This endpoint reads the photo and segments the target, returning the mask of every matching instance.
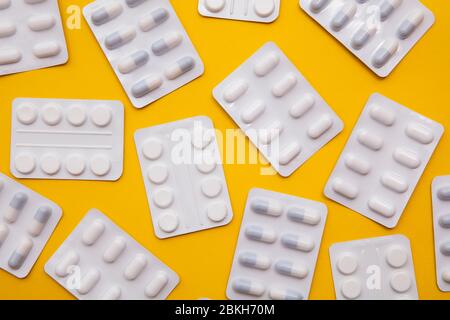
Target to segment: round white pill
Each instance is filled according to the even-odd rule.
[[[215,13],[220,11],[224,8],[225,4],[225,0],[205,0],[205,7],[206,7],[208,11],[213,12]]]
[[[447,282],[445,283],[450,283],[450,269],[444,269],[442,272],[441,276],[443,281]]]
[[[405,292],[409,290],[411,286],[411,279],[410,275],[406,272],[401,271],[393,274],[390,281],[390,284],[393,290],[397,292],[401,293]]]
[[[348,254],[345,254],[340,257],[339,258],[337,262],[337,267],[340,273],[344,274],[345,275],[349,275],[355,272],[358,266],[358,262],[355,256],[351,254],[347,253]]]
[[[155,139],[151,139],[147,141],[146,141],[143,146],[142,148],[142,152],[145,158],[149,159],[150,160],[155,160],[162,156],[163,151],[163,147],[160,141]]]
[[[35,122],[37,118],[38,114],[36,108],[29,104],[23,104],[18,107],[16,112],[17,120],[23,124],[28,125],[29,125]]]
[[[201,150],[207,147],[211,142],[213,137],[212,136],[210,132],[201,131],[199,132],[194,132],[192,136],[191,142],[193,146],[197,149]]]
[[[351,279],[344,281],[341,286],[341,292],[343,296],[347,299],[355,299],[359,297],[361,293],[361,284],[358,280],[354,279]]]
[[[168,176],[168,171],[167,166],[159,164],[155,165],[153,165],[148,168],[147,175],[148,179],[152,182],[156,184],[161,184],[165,182],[167,180]]]
[[[96,126],[101,127],[105,127],[111,123],[112,117],[112,113],[110,108],[105,106],[98,106],[94,108],[90,115],[92,121]]]
[[[79,176],[80,175],[85,171],[86,163],[86,162],[83,156],[76,154],[72,154],[67,157],[65,164],[67,171],[71,174],[75,176]]]
[[[90,167],[93,173],[98,176],[103,176],[109,173],[111,169],[111,162],[108,157],[107,157],[103,155],[97,155],[92,158],[90,163]]]
[[[261,17],[265,18],[271,15],[275,10],[275,5],[274,0],[260,0],[254,2],[254,9],[256,14]]]
[[[173,193],[171,189],[167,189],[165,188],[166,189],[161,189],[157,190],[153,197],[153,200],[155,204],[159,207],[164,209],[168,207],[172,204],[173,200]]]
[[[196,165],[197,170],[202,173],[205,174],[207,174],[213,171],[216,167],[216,163],[212,162],[210,163],[204,162],[206,163],[200,163]]]
[[[165,212],[158,217],[158,224],[161,230],[165,232],[170,233],[176,230],[179,224],[179,220],[177,215],[171,212]]]
[[[42,111],[42,116],[43,120],[47,125],[54,126],[60,123],[62,119],[62,112],[60,106],[55,104],[50,104],[45,107]]]
[[[402,247],[398,246],[393,246],[388,249],[386,257],[387,262],[390,266],[395,268],[399,268],[405,265],[408,259],[408,256],[406,251]]]
[[[220,180],[216,178],[211,178],[204,181],[203,182],[201,186],[201,190],[203,194],[207,197],[212,198],[216,197],[221,193],[222,189],[222,184]]]
[[[227,215],[227,207],[225,203],[223,202],[217,202],[208,206],[207,211],[207,216],[211,221],[215,222],[219,222],[225,219]]]
[[[70,107],[67,113],[67,121],[72,125],[77,127],[83,125],[86,121],[87,117],[85,109],[81,106],[77,105],[75,105]]]
[[[34,171],[35,167],[36,167],[35,158],[32,154],[26,153],[21,153],[15,157],[15,166],[16,170],[22,174],[28,174]]]
[[[41,157],[40,162],[40,166],[42,170],[43,171],[47,174],[49,175],[53,175],[59,172],[61,167],[61,163],[60,158],[53,154],[45,154]]]

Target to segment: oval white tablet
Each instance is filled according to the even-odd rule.
[[[38,114],[37,110],[33,105],[27,104],[22,104],[17,108],[16,112],[16,116],[18,121],[25,125],[29,125],[34,123],[36,121]]]
[[[395,246],[395,245],[387,249],[386,260],[391,267],[396,268],[400,268],[404,266],[407,263],[408,259],[408,254],[404,248],[400,246]]]
[[[61,167],[61,161],[59,157],[57,155],[53,154],[45,154],[41,157],[40,162],[40,166],[43,172],[44,172],[49,175],[54,175],[60,171]]]
[[[6,65],[15,63],[19,62],[22,58],[22,54],[21,53],[18,49],[14,48],[6,48],[0,50],[0,65]]]
[[[270,52],[261,58],[255,63],[254,68],[254,72],[257,76],[261,77],[265,76],[269,73],[274,69],[276,68],[279,63],[280,59],[279,55],[275,52]]]
[[[371,168],[371,163],[362,158],[352,154],[348,154],[345,158],[345,164],[347,168],[361,175],[366,175],[370,172]]]
[[[86,161],[84,157],[80,155],[76,154],[70,154],[65,161],[65,166],[67,171],[71,174],[75,176],[79,176],[80,175],[85,171],[86,165]]]
[[[168,176],[168,170],[166,165],[161,164],[157,164],[149,167],[147,172],[147,176],[150,181],[156,184],[161,184],[165,182],[167,180]]]
[[[121,296],[121,291],[120,287],[116,286],[113,286],[103,295],[101,299],[104,300],[118,300]]]
[[[400,271],[393,274],[390,280],[390,284],[393,290],[399,293],[403,293],[409,290],[411,286],[412,283],[410,275],[406,272],[402,271]]]
[[[80,257],[79,259],[79,254],[72,250],[64,254],[60,260],[57,263],[55,267],[55,272],[58,277],[65,277],[70,274],[70,268],[78,264]]]
[[[353,254],[347,253],[339,257],[338,261],[336,266],[340,273],[347,275],[353,274],[356,270],[358,266],[358,260]]]
[[[160,208],[164,209],[170,206],[173,202],[173,194],[172,190],[167,188],[162,188],[164,189],[159,189],[154,193],[153,198],[153,202]]]
[[[328,115],[324,115],[318,120],[309,127],[307,131],[308,136],[312,139],[317,139],[327,132],[333,125],[333,121],[331,117]]]
[[[368,200],[368,207],[373,211],[387,218],[393,217],[395,215],[396,211],[395,207],[390,203],[379,198],[375,196]]]
[[[147,258],[142,254],[137,254],[131,262],[129,263],[124,272],[124,278],[130,281],[134,280],[142,273],[144,269],[147,265]]]
[[[225,0],[205,0],[205,2],[204,3],[207,10],[214,13],[220,12],[225,6],[226,3]]]
[[[84,295],[89,293],[97,284],[100,281],[101,275],[100,271],[96,269],[91,269],[82,277],[80,287],[76,290],[82,295]]]
[[[279,164],[284,165],[284,166],[289,164],[290,163],[300,154],[301,150],[301,146],[296,142],[293,142],[290,144],[281,151],[279,159]]]
[[[310,110],[311,110],[315,103],[315,101],[314,97],[310,94],[304,94],[294,105],[293,104],[289,110],[289,113],[291,117],[296,119],[301,117],[305,114]]]
[[[241,79],[234,82],[227,87],[225,89],[223,93],[223,97],[226,102],[228,103],[232,103],[234,102],[243,95],[247,91],[248,87],[248,82],[244,80]]]
[[[156,275],[145,288],[144,292],[147,297],[151,298],[155,298],[164,288],[167,284],[169,280],[169,279],[166,273],[162,271],[159,271]]]
[[[47,125],[51,126],[55,126],[61,122],[63,114],[60,106],[56,104],[50,104],[43,108],[41,115],[43,120]]]
[[[396,117],[395,112],[385,107],[377,105],[376,105],[371,108],[370,113],[370,117],[374,120],[386,126],[391,126],[394,124]]]
[[[359,192],[359,189],[351,183],[347,182],[341,178],[337,178],[332,182],[332,187],[333,191],[349,199],[354,199],[358,196]]]
[[[87,246],[91,246],[95,244],[97,240],[101,237],[105,230],[105,226],[102,220],[98,219],[94,220],[90,224],[83,233],[82,236],[82,242]]]
[[[73,105],[68,109],[66,117],[67,117],[67,121],[72,125],[78,127],[82,125],[86,122],[87,118],[87,116],[86,111],[84,107],[79,105]]]
[[[161,156],[163,152],[163,146],[161,142],[159,140],[155,139],[150,139],[146,141],[145,142],[142,147],[142,153],[144,157],[150,160],[155,160],[161,157]]]
[[[108,263],[112,263],[116,261],[124,251],[126,248],[126,242],[125,238],[118,236],[117,236],[109,246],[106,250],[103,255],[103,260]]]
[[[417,123],[409,123],[405,131],[406,135],[412,139],[422,144],[429,144],[434,141],[434,136],[432,131],[428,128],[421,124]]]
[[[347,299],[354,299],[358,298],[361,294],[362,287],[360,282],[358,280],[354,279],[350,279],[344,281],[341,286],[341,292],[343,296]]]
[[[97,176],[104,176],[108,174],[110,172],[111,168],[111,162],[109,158],[107,156],[103,155],[96,155],[91,159],[90,164],[90,168],[93,173]]]
[[[52,28],[55,24],[55,19],[53,15],[49,14],[39,14],[41,15],[36,15],[32,16],[29,18],[27,23],[29,28],[33,31],[37,32],[45,30]]]
[[[179,220],[178,216],[174,213],[169,211],[170,212],[165,212],[161,214],[158,218],[158,225],[161,230],[167,233],[171,233],[177,229],[179,224]]]
[[[382,185],[391,190],[398,193],[403,193],[407,191],[409,186],[409,185],[404,179],[402,176],[396,173],[392,172],[388,172],[384,174],[383,174],[380,181],[381,181]]]
[[[57,55],[61,52],[61,48],[59,44],[57,42],[53,41],[48,41],[46,42],[42,42],[35,45],[32,50],[34,55],[37,57],[42,59],[47,58],[53,57]]]
[[[222,184],[220,180],[216,178],[210,178],[208,179],[203,181],[201,185],[201,189],[203,194],[207,197],[210,198],[214,198],[218,196],[221,192],[222,190]]]
[[[265,110],[266,106],[266,105],[263,100],[258,100],[251,104],[245,109],[241,112],[241,118],[244,123],[249,124],[253,122],[263,114]]]
[[[296,86],[297,82],[297,77],[292,73],[288,73],[272,87],[272,93],[275,97],[280,98],[284,96]]]
[[[420,156],[414,151],[406,148],[400,147],[396,148],[393,154],[393,158],[394,158],[396,162],[406,167],[411,169],[415,169],[419,167],[421,164]]]
[[[101,127],[105,127],[111,123],[112,119],[112,112],[110,108],[106,106],[96,106],[90,115],[92,121],[96,126]]]
[[[36,165],[35,156],[29,153],[20,153],[15,157],[14,164],[17,171],[22,174],[29,174],[35,170]]]
[[[254,10],[257,15],[263,18],[269,17],[275,10],[275,4],[274,0],[257,0],[259,1],[254,1]]]
[[[364,129],[359,131],[359,135],[358,133],[357,139],[359,143],[374,151],[377,151],[381,149],[384,143],[383,139],[379,136]]]
[[[12,22],[8,21],[2,21],[4,22],[0,22],[0,38],[4,38],[9,37],[15,34],[16,32],[16,27]]]
[[[227,205],[223,202],[217,202],[210,204],[207,208],[207,218],[214,222],[218,222],[223,221],[226,217],[228,213]]]

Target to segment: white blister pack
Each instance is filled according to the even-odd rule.
[[[138,130],[135,134],[135,141],[153,222],[155,234],[159,238],[166,238],[225,225],[229,223],[233,216],[231,204],[213,124],[209,117],[199,116]]]
[[[115,181],[121,177],[123,170],[124,109],[121,101],[102,100],[37,99],[33,98],[18,98],[13,101],[12,124],[10,169],[13,175],[18,178],[82,180],[98,180]]]
[[[204,65],[189,38],[169,1],[165,0],[97,0],[84,7],[84,15],[90,27],[123,87],[133,105],[138,108],[142,108],[202,75],[204,71]]]
[[[0,267],[10,273],[19,278],[23,278],[27,276],[43,250],[47,242],[57,225],[62,215],[62,211],[60,207],[53,202],[0,173],[0,211],[2,215],[0,222]]]
[[[442,125],[415,112],[375,92],[369,99],[328,181],[324,192],[327,197],[389,228],[396,226],[411,196],[443,133],[444,129]]]
[[[213,94],[216,100],[259,150],[281,176],[286,177],[290,175],[315,153],[343,130],[343,123],[330,107],[277,46],[271,42],[266,44],[214,89]]]
[[[45,272],[77,298],[81,300],[144,300],[149,299],[158,300],[165,299],[179,283],[178,275],[102,213],[95,209],[91,209],[88,213],[45,265]]]
[[[380,77],[387,77],[413,47],[433,25],[435,20],[433,13],[417,0],[300,0],[300,5],[302,9],[338,40],[350,51]]]
[[[327,207],[322,203],[284,194],[261,189],[252,189],[249,193],[227,288],[227,297],[234,300],[253,299],[299,300],[308,298],[313,277],[327,215]]]
[[[68,53],[57,0],[0,0],[0,75],[4,75],[49,67],[66,63],[68,59]]]
[[[439,176],[434,179],[432,185],[433,222],[434,226],[434,234],[435,250],[436,266],[437,282],[441,291],[448,292],[450,291],[450,176]]]
[[[413,261],[409,239],[402,235],[388,236],[345,242],[335,244],[330,247],[330,257],[336,296],[337,300],[418,300],[418,294]]]
[[[268,23],[272,22],[278,18],[280,10],[280,0],[198,0],[198,10],[200,14],[204,16],[218,18],[247,21]]]

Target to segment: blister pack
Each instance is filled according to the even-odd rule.
[[[199,56],[171,5],[169,0],[97,0],[84,7],[84,15],[90,27],[123,87],[133,105],[138,108],[142,108],[193,80],[203,74],[204,66]]]
[[[327,207],[322,203],[262,189],[252,189],[249,193],[227,288],[227,297],[234,300],[253,299],[299,300],[308,298],[327,215]]]
[[[123,170],[124,109],[121,101],[103,100],[81,100],[18,98],[13,101],[10,171],[18,178],[83,180],[117,180],[121,177]]]
[[[27,276],[43,250],[47,242],[57,225],[62,215],[62,211],[60,207],[51,201],[11,179],[5,175],[0,173],[0,211],[2,215],[0,223],[0,267],[10,273],[19,278],[23,278]]]
[[[198,9],[199,13],[204,16],[218,18],[268,23],[272,22],[278,18],[280,10],[280,0],[199,0]]]
[[[98,210],[92,208],[79,224],[45,265],[45,272],[77,298],[81,300],[140,300],[151,299],[158,300],[165,299],[179,283],[178,275]]]
[[[68,59],[68,53],[57,0],[0,0],[0,75],[4,75],[49,67],[66,63]]]
[[[402,235],[395,235],[338,243],[330,246],[330,257],[336,296],[337,300],[351,300],[355,299],[366,300],[418,300],[418,295],[413,261],[409,239]]]
[[[422,37],[434,23],[434,14],[417,0],[300,0],[300,5],[302,9],[338,40],[374,72],[381,77],[387,77],[392,71]]]
[[[225,225],[229,223],[233,216],[227,185],[224,174],[214,128],[211,120],[203,116],[199,116],[138,130],[135,134],[135,141],[151,213],[155,233],[158,238],[166,238]]]
[[[443,133],[444,129],[442,125],[419,114],[379,94],[374,93],[369,99],[328,181],[324,192],[327,197],[389,228],[396,226],[411,196]]]
[[[270,42],[266,44],[214,89],[213,94],[216,100],[254,144],[280,175],[286,177],[290,175],[315,153],[338,134],[343,128],[343,123],[324,100],[308,82],[275,43]]]

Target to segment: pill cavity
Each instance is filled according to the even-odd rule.
[[[157,56],[160,56],[168,52],[172,49],[179,45],[182,41],[183,38],[181,34],[177,32],[173,32],[168,34],[161,39],[153,43],[152,48],[153,53]]]
[[[226,218],[228,213],[228,209],[226,205],[223,201],[219,202],[215,202],[211,204],[207,207],[207,215],[208,219],[212,221],[217,223],[222,221]]]
[[[371,168],[371,166],[370,162],[360,157],[353,154],[349,154],[345,156],[345,158],[344,163],[347,168],[361,175],[366,175],[370,172]]]
[[[126,248],[127,244],[125,239],[123,237],[117,236],[103,254],[103,260],[108,263],[112,263],[116,261],[119,258]]]
[[[42,42],[35,45],[32,50],[34,55],[38,58],[42,58],[41,59],[53,57],[57,55],[61,52],[61,47],[57,42],[53,41],[49,41],[45,42]]]
[[[280,98],[284,96],[296,86],[297,82],[297,78],[293,73],[289,73],[275,84],[272,89],[272,93],[275,97]]]
[[[283,289],[274,288],[270,289],[269,294],[270,299],[275,300],[303,300],[304,298],[302,294],[296,291],[288,289]]]
[[[253,268],[262,270],[266,270],[270,268],[271,264],[271,260],[266,256],[259,254],[251,252],[244,252],[240,254],[239,255],[238,259],[241,264],[249,268]]]
[[[102,220],[98,219],[97,219],[92,222],[91,223],[83,233],[82,236],[82,243],[87,246],[91,246],[95,244],[100,237],[101,237],[105,230],[105,226]]]
[[[395,112],[384,107],[377,105],[376,105],[371,108],[370,113],[370,117],[374,120],[386,126],[391,126],[394,124],[396,116],[395,117]]]
[[[4,216],[3,216],[5,221],[9,223],[13,223],[17,221],[18,218],[21,211],[22,211],[26,204],[28,200],[28,196],[24,193],[23,192],[19,192],[14,195],[5,211]]]
[[[247,81],[243,80],[237,80],[231,84],[224,90],[223,95],[224,100],[229,103],[233,103],[234,102],[243,95],[247,91],[248,87],[249,86]]]
[[[276,272],[282,275],[283,275],[296,278],[301,279],[305,278],[308,274],[309,272],[308,268],[301,264],[295,263],[291,261],[287,260],[280,260],[275,263],[275,268]]]
[[[397,33],[400,39],[404,40],[410,37],[416,29],[420,26],[424,19],[424,12],[421,10],[416,10],[408,15],[408,16],[401,24],[398,29]]]
[[[421,124],[417,123],[410,123],[406,128],[405,132],[408,137],[420,143],[425,145],[430,143],[433,142],[434,138],[433,132],[428,128]]]
[[[254,66],[254,72],[257,76],[262,77],[266,76],[269,73],[274,69],[276,68],[279,63],[280,59],[279,55],[275,52],[270,52],[256,62]]]
[[[130,281],[134,280],[142,273],[144,269],[147,265],[147,260],[144,254],[137,254],[131,262],[129,263],[124,272],[124,278]]]
[[[9,234],[9,229],[7,225],[3,223],[0,222],[0,249],[1,247],[7,238]]]
[[[42,118],[45,123],[50,126],[55,126],[60,123],[63,117],[63,114],[60,106],[56,104],[48,104],[42,111]]]
[[[393,246],[389,248],[388,249],[386,257],[386,260],[391,267],[396,268],[400,268],[404,266],[407,263],[408,259],[408,254],[404,248],[400,246]]]
[[[33,218],[29,227],[28,228],[28,232],[31,236],[36,237],[40,235],[48,222],[52,214],[52,210],[51,208],[47,206],[43,206],[43,207],[38,208]]]
[[[312,139],[317,139],[327,132],[333,125],[333,121],[331,117],[328,115],[324,115],[326,116],[323,116],[308,128],[307,132],[308,136]]]
[[[85,170],[86,166],[86,162],[83,156],[76,154],[72,154],[67,157],[67,158],[65,162],[66,170],[71,174],[75,176],[78,176],[82,174]]]
[[[266,18],[270,16],[275,10],[276,9],[274,0],[261,0],[257,1],[254,1],[253,6],[254,6],[254,10],[257,15],[263,18]]]
[[[410,275],[406,272],[400,271],[393,274],[390,280],[390,285],[393,290],[399,293],[403,293],[409,290],[411,286],[412,283]]]
[[[226,3],[225,0],[205,0],[204,4],[205,4],[206,9],[211,12],[216,13],[222,11],[225,6]]]
[[[167,20],[169,16],[169,12],[165,9],[164,8],[160,8],[151,12],[147,15],[140,19],[138,24],[139,24],[140,29],[144,32],[150,31],[151,30],[157,26],[161,24]]]
[[[372,197],[368,202],[368,207],[373,211],[387,218],[393,217],[395,214],[396,210],[394,206],[392,204],[377,197]]]
[[[178,227],[179,223],[179,218],[177,217],[179,216],[174,213],[169,211],[170,212],[165,212],[161,214],[158,218],[158,225],[161,230],[167,233],[171,233],[175,231]]]
[[[409,185],[404,179],[402,176],[396,173],[392,172],[388,172],[384,174],[383,174],[381,178],[381,181],[382,185],[391,190],[398,193],[403,193],[407,191],[409,186]]]
[[[77,290],[79,294],[84,295],[88,294],[98,283],[100,281],[101,275],[100,271],[96,269],[91,269],[82,277],[81,281],[80,286]]]
[[[86,122],[87,118],[87,114],[85,108],[79,105],[73,105],[68,109],[66,117],[67,117],[67,121],[73,126],[77,127],[81,126]]]
[[[301,151],[301,147],[298,143],[294,142],[290,144],[281,151],[279,159],[279,164],[282,165],[287,165],[293,161],[300,153]]]
[[[263,114],[266,108],[266,106],[265,102],[261,100],[257,100],[244,109],[241,113],[241,118],[244,123],[249,124],[253,122]]]
[[[107,156],[103,155],[96,155],[91,159],[90,164],[90,168],[93,173],[97,176],[101,177],[106,175],[110,172],[111,168],[111,162],[109,158]]]
[[[329,1],[330,0],[312,0],[310,3],[310,10],[314,12],[314,13],[318,13],[321,11],[328,5]]]
[[[80,259],[79,254],[74,251],[70,251],[66,252],[58,262],[55,268],[55,272],[58,277],[65,277],[70,274],[70,271],[72,267],[78,264]]]
[[[222,184],[220,180],[216,178],[211,178],[202,182],[201,186],[201,190],[204,195],[209,198],[213,198],[218,196],[221,193],[222,189]]]
[[[275,232],[271,229],[265,227],[254,225],[250,225],[245,228],[245,234],[247,238],[251,240],[256,241],[267,243],[273,243],[276,241],[277,237]]]
[[[308,209],[296,207],[292,207],[287,210],[287,217],[292,221],[301,223],[314,226],[321,222],[321,218],[320,214],[316,211],[312,209]]]
[[[365,46],[376,32],[376,28],[375,24],[362,24],[358,29],[353,35],[351,41],[351,45],[353,49],[358,50]]]
[[[22,55],[20,51],[18,49],[14,48],[8,48],[4,49],[0,49],[0,65],[4,65],[13,64],[18,62],[22,59]]]
[[[0,38],[4,38],[9,37],[15,34],[17,29],[15,25],[12,22],[8,21],[2,21],[4,22],[0,22]]]
[[[344,298],[354,300],[352,299],[356,299],[361,295],[362,287],[360,281],[359,281],[355,279],[349,279],[342,282],[340,290]]]
[[[305,252],[309,252],[313,250],[315,246],[314,241],[311,239],[307,237],[294,234],[285,234],[281,236],[281,242],[284,247]]]
[[[393,38],[382,43],[375,52],[372,58],[372,62],[373,66],[377,68],[381,68],[386,65],[386,64],[397,51],[399,46],[399,42]]]
[[[421,160],[419,155],[416,152],[406,148],[401,147],[394,149],[393,157],[396,162],[410,169],[414,169],[418,168],[421,164]]]
[[[309,110],[311,110],[315,103],[315,98],[310,94],[305,94],[294,104],[290,107],[289,112],[290,116],[296,119],[301,117],[306,114]]]
[[[131,92],[135,98],[139,98],[143,97],[148,94],[157,89],[162,85],[163,81],[161,77],[157,75],[151,75],[134,84],[131,89]]]
[[[357,10],[357,7],[355,3],[349,2],[347,2],[343,4],[343,5],[340,9],[334,16],[331,21],[331,28],[335,31],[337,32],[344,28],[354,16]]]
[[[177,78],[195,68],[195,60],[191,57],[183,57],[175,62],[173,65],[169,66],[167,70],[165,72],[165,76],[170,80],[174,80]]]
[[[380,8],[380,20],[383,21],[387,20],[394,11],[401,5],[402,1],[403,0],[385,0],[381,3]]]
[[[31,105],[27,104],[21,104],[16,110],[16,114],[17,120],[21,123],[25,125],[29,125],[33,124],[36,120],[38,116],[38,113],[35,107]]]
[[[283,209],[280,203],[276,201],[267,199],[256,199],[251,202],[251,208],[255,213],[267,215],[277,217],[281,215],[283,211]]]
[[[337,178],[333,181],[332,186],[332,188],[334,192],[351,200],[355,199],[358,196],[359,192],[358,188],[352,184],[348,182],[347,182],[341,178]]]
[[[118,68],[121,74],[127,74],[147,64],[148,61],[150,56],[149,55],[145,50],[142,50],[135,52],[129,56],[124,58],[118,63]]]
[[[168,176],[169,175],[167,166],[163,164],[156,164],[149,167],[147,173],[148,180],[155,184],[162,184],[167,180]]]
[[[15,250],[11,255],[8,261],[8,265],[11,269],[16,270],[20,269],[31,251],[33,246],[33,241],[29,238],[23,238],[20,242],[18,246]]]
[[[276,121],[265,127],[267,128],[263,129],[260,129],[259,132],[258,138],[261,143],[266,145],[269,144],[278,137],[282,133],[283,129],[283,125],[280,121]]]
[[[47,30],[51,28],[55,25],[55,18],[53,15],[49,14],[42,14],[40,15],[36,15],[29,18],[27,24],[30,29],[31,30],[37,32]]]
[[[53,154],[45,154],[41,157],[40,162],[40,166],[43,172],[49,175],[54,175],[60,171],[61,167],[61,163],[60,159],[57,155]]]
[[[265,289],[264,285],[258,282],[249,280],[247,279],[235,279],[237,280],[233,280],[232,285],[233,290],[239,293],[259,297],[263,295],[266,289]]]
[[[117,1],[106,4],[105,6],[104,6],[94,11],[91,16],[91,20],[93,24],[98,26],[106,23],[110,21],[121,14],[123,10],[123,8],[121,4]]]
[[[102,300],[116,300],[120,299],[121,295],[121,291],[120,287],[116,286],[109,288],[102,297]]]
[[[163,189],[158,189],[155,193],[153,197],[153,201],[159,208],[164,209],[170,206],[173,202],[173,192],[171,189],[167,188],[161,188]]]
[[[450,228],[450,214],[446,214],[439,217],[438,222],[441,227],[446,229]]]
[[[169,279],[166,273],[162,271],[159,271],[156,275],[146,287],[144,292],[147,297],[150,298],[154,298],[164,289],[167,284],[169,280]]]
[[[364,129],[359,132],[359,133],[357,137],[358,142],[362,145],[374,151],[377,151],[381,149],[384,143],[382,137],[376,134],[368,132],[368,131]]]
[[[343,255],[338,258],[336,266],[339,272],[345,275],[349,275],[355,273],[358,267],[358,261],[356,257],[353,254],[349,253],[344,253]]]

